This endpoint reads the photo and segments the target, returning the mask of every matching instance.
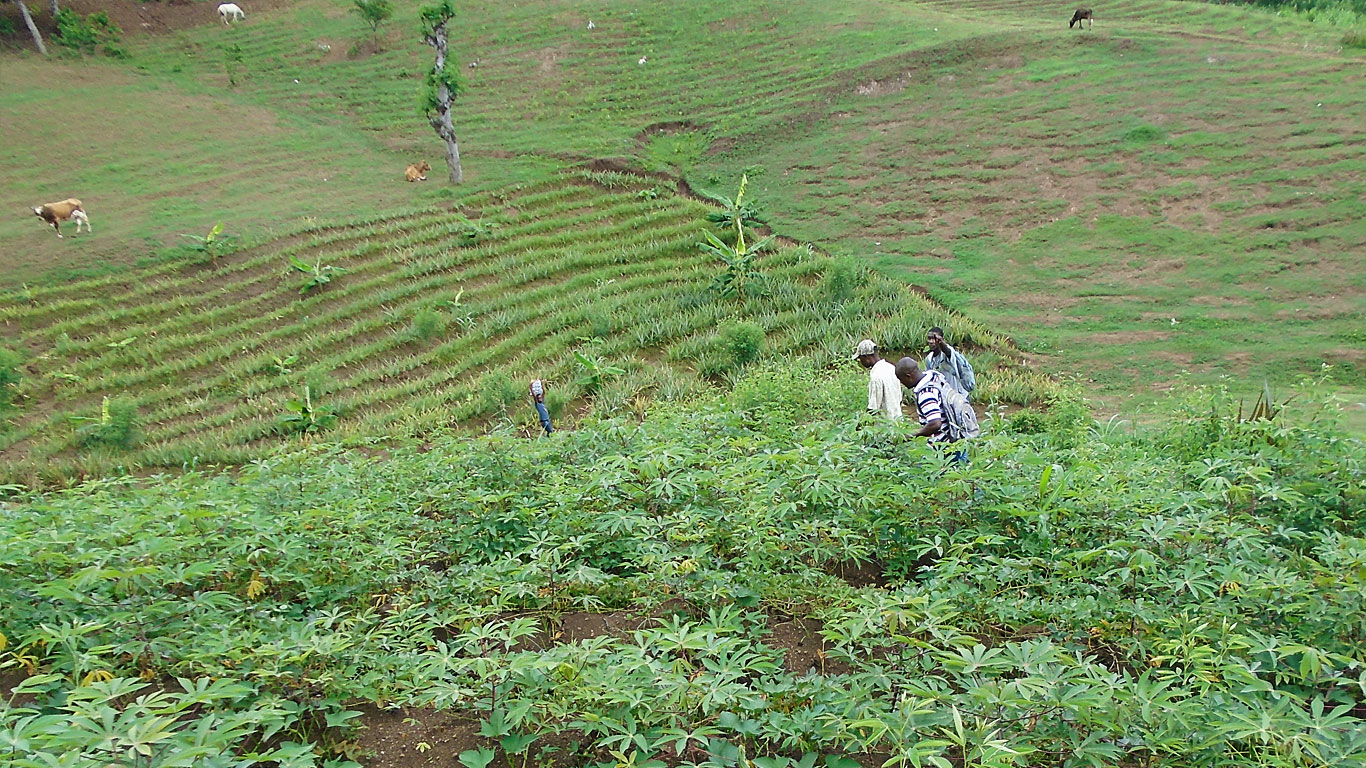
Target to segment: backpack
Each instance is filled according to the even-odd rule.
[[[981,433],[980,426],[974,410],[963,394],[951,385],[940,386],[941,406],[948,423],[949,436],[951,440],[972,439],[979,437]]]

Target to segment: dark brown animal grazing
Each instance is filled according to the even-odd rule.
[[[63,237],[60,232],[60,223],[65,221],[74,220],[76,224],[76,231],[78,235],[83,223],[88,231],[92,231],[88,217],[84,211],[80,199],[69,198],[60,202],[48,203],[41,206],[32,208],[34,214],[41,218],[46,222],[51,225],[59,238]]]
[[[1075,25],[1079,27],[1083,20],[1088,22],[1088,29],[1093,25],[1093,14],[1092,9],[1087,8],[1085,9],[1077,9],[1074,14],[1069,23],[1069,30]]]

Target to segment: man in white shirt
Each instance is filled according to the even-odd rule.
[[[893,364],[880,358],[875,342],[866,338],[858,344],[854,358],[864,367],[870,370],[868,409],[869,414],[885,414],[888,419],[895,421],[902,418],[902,387],[896,376],[896,370]]]

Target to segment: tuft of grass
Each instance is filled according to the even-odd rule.
[[[765,335],[762,327],[753,322],[741,321],[730,321],[722,325],[718,337],[718,343],[723,353],[733,366],[740,367],[757,361],[763,352]]]
[[[1357,49],[1366,49],[1366,28],[1353,28],[1348,30],[1342,35],[1341,42],[1342,46],[1346,48]]]
[[[23,357],[17,352],[4,346],[0,346],[0,413],[11,407],[19,385],[23,379],[22,372]]]
[[[112,398],[104,396],[100,414],[96,417],[87,417],[82,420],[88,423],[77,428],[76,437],[82,446],[104,446],[123,449],[132,448],[139,440],[139,410],[136,403],[126,398]]]
[[[446,316],[437,310],[425,307],[419,309],[413,314],[410,324],[409,333],[412,338],[424,342],[429,341],[441,335],[445,332],[448,322]]]
[[[1166,138],[1166,131],[1156,126],[1145,124],[1140,124],[1125,131],[1120,138],[1122,142],[1128,144],[1143,144],[1161,141]]]

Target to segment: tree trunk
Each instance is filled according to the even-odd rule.
[[[55,25],[57,16],[59,12],[59,4],[58,0],[50,0],[50,11]]]
[[[451,184],[462,184],[463,175],[457,138],[455,134],[451,113],[453,95],[444,81],[439,81],[437,87],[436,97],[437,105],[433,114],[429,115],[429,121],[437,134],[446,143],[446,158]],[[445,21],[434,27],[426,41],[436,49],[435,72],[444,72],[447,60],[447,35]]]
[[[32,36],[37,48],[42,55],[47,55],[47,51],[40,34],[23,0],[14,0],[21,12],[21,14]]]

